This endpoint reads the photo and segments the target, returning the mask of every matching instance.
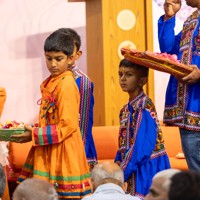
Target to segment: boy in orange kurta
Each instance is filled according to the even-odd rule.
[[[0,88],[0,117],[1,117],[3,110],[6,99],[6,92],[5,88],[1,87]],[[6,176],[6,180],[4,193],[1,199],[4,200],[6,199],[7,200],[11,199],[10,198],[9,194],[9,190],[8,185],[7,178]],[[5,176],[6,174],[6,163],[5,156],[1,147],[0,145],[0,163],[4,166]]]
[[[51,74],[41,85],[41,91],[42,97],[40,101],[39,127],[35,127],[25,126],[26,131],[22,134],[13,136],[14,137],[18,137],[19,142],[23,143],[32,140],[33,144],[19,179],[20,182],[29,177],[41,178],[47,180],[53,184],[56,189],[60,199],[80,199],[90,193],[90,186],[89,181],[90,175],[79,127],[79,108],[80,98],[78,89],[72,73],[66,69],[73,59],[74,42],[72,38],[62,33],[54,32],[45,40],[44,48],[47,68]]]

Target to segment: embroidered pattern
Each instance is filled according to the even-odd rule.
[[[85,79],[81,78],[80,85],[80,107],[79,111],[80,115],[80,119],[81,119],[79,124],[80,126],[82,137],[84,145],[86,144],[86,140],[88,132],[88,123],[87,123],[89,119],[89,114],[88,110],[90,109],[90,102],[86,99],[90,99],[90,92],[87,91],[91,91],[91,86],[88,79]]]
[[[79,124],[81,132],[83,142],[85,147],[89,145],[91,147],[86,150],[86,155],[88,163],[90,170],[97,164],[96,150],[94,144],[92,136],[92,134],[93,116],[89,116],[93,114],[93,95],[92,97],[93,91],[93,84],[89,77],[81,71],[79,70],[77,66],[76,66],[72,68],[72,70],[73,74],[80,92],[80,110],[79,108],[80,119]],[[90,140],[87,139],[90,138]]]
[[[165,106],[164,117],[164,123],[169,124],[171,124],[190,130],[200,131],[200,122],[199,124],[200,113],[195,113],[191,111],[187,108],[188,101],[187,98],[189,94],[189,86],[185,84],[180,83],[176,83],[178,84],[177,88],[176,103],[173,105],[167,105]],[[191,64],[192,62],[192,55],[200,56],[200,35],[199,14],[197,9],[196,11],[192,13],[192,15],[188,17],[183,26],[182,35],[180,45],[180,53],[182,54],[181,58],[181,62],[185,64]],[[193,40],[191,39],[194,38]]]
[[[123,169],[127,166],[129,160],[132,155],[132,150],[129,149],[134,149],[134,145],[142,118],[142,113],[143,109],[144,109],[148,110],[152,117],[155,121],[157,125],[157,136],[155,150],[154,148],[153,154],[158,154],[159,151],[162,154],[163,149],[165,153],[163,134],[161,130],[157,116],[157,114],[155,111],[155,107],[152,103],[150,99],[143,93],[141,93],[138,97],[128,104],[123,107],[120,113],[120,117],[121,125],[120,123],[119,144],[119,150],[121,153],[121,157],[123,161],[121,165]],[[133,108],[133,110],[131,114],[130,109],[129,110],[130,104]]]
[[[44,112],[42,116],[40,117],[43,118],[46,120],[46,124],[49,124],[50,118],[49,120],[50,116],[53,120],[55,118],[54,113],[55,109],[56,111],[57,98],[54,97],[54,93],[53,92],[50,94],[45,96],[42,100],[41,106],[42,105],[43,107],[42,108]]]
[[[134,196],[136,196],[136,174],[132,174],[134,175],[130,177],[127,182],[128,184],[127,191],[130,191],[128,192]]]
[[[179,83],[178,86],[177,96],[176,98],[177,100],[176,105],[166,106],[165,105],[164,118],[164,123],[173,123],[177,121],[179,121],[183,119],[184,112],[183,109],[185,106],[185,100],[184,96],[187,96],[185,95],[184,94],[184,90],[186,90],[185,86],[183,84]]]
[[[192,12],[194,13],[189,17],[188,18],[185,22],[183,26],[182,35],[180,45],[180,50],[181,52],[188,49],[193,45],[191,45],[192,43],[192,39],[194,34],[194,30],[195,31],[198,24],[198,11],[194,11],[196,12]],[[187,64],[186,62],[185,64]]]
[[[43,95],[41,99],[38,100],[37,104],[40,105],[41,105],[42,110],[40,114],[41,114],[41,119],[45,119],[46,120],[46,124],[49,124],[50,118],[53,119],[57,118],[55,116],[55,111],[57,107],[57,103],[58,99],[57,98],[56,89],[58,87],[55,87],[55,89],[51,92],[50,92],[47,90],[43,89],[42,91]],[[64,77],[59,81],[62,81],[66,78]],[[48,81],[47,82],[48,84]]]

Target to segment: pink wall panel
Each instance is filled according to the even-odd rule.
[[[82,45],[83,55],[79,62],[80,67],[85,73],[87,70],[86,63],[85,18],[85,3],[70,3],[65,0],[36,0],[32,1],[22,0],[1,0],[0,3],[0,47],[0,86],[6,88],[7,94],[7,98],[4,110],[1,119],[2,122],[10,120],[22,121],[26,123],[33,123],[37,121],[39,107],[36,100],[40,99],[40,84],[49,75],[44,62],[43,44],[46,37],[53,31],[62,27],[67,27],[74,28],[82,36]]]

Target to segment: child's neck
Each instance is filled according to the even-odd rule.
[[[129,102],[134,100],[138,95],[139,97],[139,93],[140,95],[142,91],[143,93],[143,89],[141,87],[140,89],[131,93],[129,93]]]
[[[73,64],[69,65],[68,66],[68,70],[72,70],[75,66],[76,68],[76,63]]]

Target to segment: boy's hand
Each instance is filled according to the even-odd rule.
[[[164,18],[164,22],[165,21],[174,16],[175,16],[176,13],[180,10],[181,6],[181,0],[165,0],[164,7],[165,14]]]
[[[19,139],[15,142],[19,143],[23,143],[30,142],[32,139],[32,127],[28,125],[25,125],[24,128],[25,128],[25,132],[21,134],[17,135],[13,135],[9,136],[12,138],[16,138]]]
[[[188,65],[193,68],[193,71],[189,74],[181,79],[181,81],[187,84],[192,84],[197,82],[200,81],[200,71],[196,65]]]
[[[120,166],[121,162],[120,161],[116,161],[115,163]]]

